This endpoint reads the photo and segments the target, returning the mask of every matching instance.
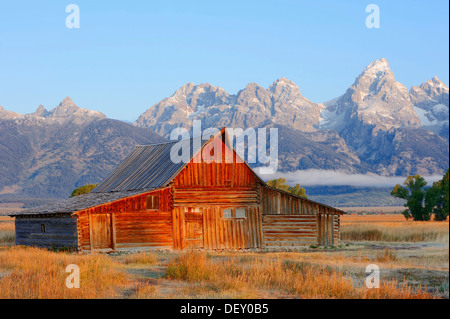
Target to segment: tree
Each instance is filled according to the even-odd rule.
[[[302,198],[307,198],[306,194],[306,190],[303,187],[302,188],[300,184],[297,184],[293,187],[289,187],[287,191],[297,196],[304,197]]]
[[[78,196],[84,194],[90,193],[98,184],[88,184],[79,187],[73,190],[70,197],[73,197]]]
[[[286,191],[288,190],[289,185],[285,184],[286,183],[286,179],[284,178],[277,178],[279,179],[270,180],[266,182],[267,185],[273,188],[280,189]]]
[[[441,181],[441,192],[443,199],[443,208],[442,210],[445,215],[445,220],[449,215],[449,169],[448,169],[446,173],[444,175],[442,180]]]
[[[407,201],[404,206],[408,208],[403,213],[407,219],[412,218],[417,221],[425,221],[430,220],[431,213],[425,209],[424,204],[426,191],[425,193],[424,188],[427,184],[424,178],[419,175],[413,176],[408,176],[404,183],[403,182],[404,187],[398,184],[393,188],[391,195],[395,197],[404,199]]]
[[[292,193],[293,194],[300,197],[307,198],[306,191],[300,184],[297,184],[293,187],[287,184],[286,183],[286,179],[284,178],[277,178],[279,179],[270,180],[266,182],[267,185],[273,188],[275,188]]]
[[[432,187],[427,190],[425,201],[425,207],[430,213],[434,214],[434,221],[445,221],[449,214],[449,170],[447,170],[442,179],[434,183]]]

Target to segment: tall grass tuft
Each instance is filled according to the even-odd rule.
[[[125,264],[134,264],[149,265],[157,263],[157,259],[156,255],[150,252],[139,252],[141,253],[132,254],[125,256],[124,261]]]
[[[397,261],[397,256],[393,251],[386,247],[383,253],[379,252],[377,252],[376,259],[376,261],[381,262]]]
[[[2,230],[4,231],[0,231],[0,243],[14,243],[15,241],[15,231],[13,230]]]

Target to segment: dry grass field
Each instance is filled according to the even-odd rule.
[[[10,213],[16,212],[22,210],[23,204],[24,203],[0,203],[0,217],[2,217]]]
[[[342,244],[334,247],[307,247],[290,251],[277,251],[169,252],[145,252],[105,254],[90,254],[63,252],[52,252],[44,249],[17,247],[13,246],[14,238],[2,241],[3,234],[13,231],[14,223],[7,217],[0,217],[0,298],[389,298],[393,299],[412,298],[449,298],[449,222],[426,222],[420,223],[407,221],[400,215],[347,215],[342,218]],[[368,264],[377,264],[381,271],[381,288],[369,289],[364,286],[365,269]],[[66,274],[65,269],[68,264],[78,264],[81,274],[81,288],[68,290],[65,285]]]
[[[14,219],[11,218],[7,216],[0,216],[0,245],[5,244],[10,244],[14,243],[15,239],[14,224]]]

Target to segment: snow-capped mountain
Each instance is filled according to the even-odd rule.
[[[248,84],[246,88],[233,95],[228,94],[224,89],[207,84],[194,85],[193,83],[188,83],[180,88],[170,97],[163,100],[150,108],[138,118],[134,125],[141,127],[149,127],[164,136],[168,136],[173,128],[182,126],[190,129],[194,120],[202,120],[204,127],[214,126],[221,127],[256,127],[282,123],[285,126],[304,132],[317,131],[314,127],[319,121],[321,107],[304,97],[295,83],[285,78],[280,78],[266,89],[255,83]]]
[[[410,90],[411,99],[414,104],[414,108],[420,119],[421,124],[429,130],[442,136],[448,139],[449,135],[449,88],[441,81],[437,77],[433,77],[432,79],[422,83],[419,87],[413,86]]]
[[[138,118],[134,125],[141,127],[149,127],[167,138],[174,127],[190,128],[194,119],[202,120],[202,127],[264,127],[273,126],[282,127],[280,142],[280,162],[284,170],[290,170],[310,168],[341,169],[351,172],[374,172],[386,175],[396,175],[413,173],[426,174],[440,173],[448,167],[448,141],[434,133],[448,137],[448,87],[435,78],[410,91],[401,83],[397,81],[386,59],[382,58],[369,64],[356,79],[352,86],[341,96],[325,103],[315,103],[304,97],[295,83],[285,78],[280,78],[266,89],[253,82],[234,95],[229,94],[221,88],[206,84],[196,85],[190,82],[177,90],[174,94],[151,107]],[[317,150],[321,150],[321,157],[316,156]],[[334,157],[336,161],[330,161]]]
[[[40,121],[44,123],[57,122],[61,123],[69,121],[73,122],[84,123],[91,120],[98,119],[103,119],[107,117],[103,113],[78,107],[69,96],[62,100],[58,106],[49,111],[47,110],[41,105],[37,108],[35,112],[28,114],[21,114],[5,110],[0,105],[0,119],[10,119],[18,121],[28,120],[29,121]]]
[[[98,182],[129,153],[135,144],[147,144],[166,140],[153,131],[167,138],[174,127],[190,128],[195,120],[202,119],[202,127],[238,127],[242,128],[279,127],[279,171],[290,171],[308,169],[337,170],[349,173],[374,173],[388,176],[416,174],[427,175],[442,174],[449,167],[449,144],[448,137],[449,91],[447,86],[438,79],[434,78],[408,91],[403,84],[397,82],[385,59],[380,59],[370,64],[356,79],[353,85],[337,98],[325,103],[315,103],[304,97],[296,84],[285,78],[280,78],[266,89],[253,82],[235,94],[229,94],[222,88],[207,84],[188,83],[180,88],[170,97],[164,99],[147,110],[131,125],[123,122],[109,119],[102,113],[78,107],[69,97],[49,111],[41,105],[31,114],[21,114],[6,110],[0,106],[0,196],[65,197],[74,188],[83,184]]]
[[[407,88],[396,80],[385,58],[372,62],[356,79],[353,85],[341,97],[325,103],[326,108],[322,110],[319,125],[320,128],[329,129],[333,129],[339,132],[354,125],[358,122],[363,125],[369,125],[373,127],[375,131],[381,130],[385,131],[394,128],[420,126],[420,119],[414,110],[414,106],[411,100]]]

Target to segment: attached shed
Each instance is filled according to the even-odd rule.
[[[316,245],[336,245],[340,238],[340,216],[345,213],[338,209],[290,194],[267,186],[249,166],[224,142],[228,138],[224,129],[208,141],[185,140],[181,143],[192,146],[198,141],[201,148],[196,152],[192,151],[178,164],[171,160],[176,142],[137,146],[131,154],[100,184],[90,193],[12,214],[16,224],[16,244],[46,247],[69,247],[82,251],[97,250],[164,249],[233,249],[290,247]],[[221,161],[205,160],[203,154],[208,151],[210,155],[221,149]]]

